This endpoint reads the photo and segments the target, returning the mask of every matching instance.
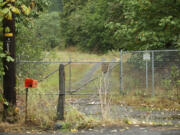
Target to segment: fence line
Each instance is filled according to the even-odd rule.
[[[95,95],[95,96],[98,96],[98,95],[106,95],[102,93],[102,94],[96,93],[94,94],[94,93],[69,93],[69,92],[66,92],[65,95],[92,95],[92,96]],[[64,95],[64,94],[60,94],[60,93],[37,93],[37,94],[28,94],[28,95],[35,95],[36,96],[38,95],[40,96],[41,95],[51,96],[54,95],[54,96],[58,96],[58,95]],[[20,95],[24,95],[25,97],[26,93],[17,93],[17,95],[21,96]],[[112,95],[113,96],[114,95],[114,96],[118,94],[109,94],[109,95]],[[108,93],[107,93],[108,94]]]
[[[58,69],[56,69],[56,70],[50,73],[40,80],[38,81],[41,82],[48,78],[60,70]]]
[[[118,90],[122,93],[126,92],[126,91],[135,89],[140,90],[142,90],[146,88],[146,92],[151,92],[151,95],[154,96],[158,93],[157,88],[158,90],[160,85],[163,91],[166,88],[162,87],[163,83],[167,83],[165,84],[168,88],[169,82],[169,78],[165,78],[165,82],[163,82],[163,77],[170,76],[170,74],[172,63],[177,65],[179,67],[178,63],[180,54],[175,52],[180,52],[180,50],[157,50],[135,51],[123,51],[121,50],[119,59],[115,61],[73,61],[70,57],[69,61],[32,61],[20,60],[16,62],[19,63],[55,63],[60,64],[64,63],[65,66],[69,64],[69,88],[68,86],[69,92],[67,92],[72,94],[84,88],[90,83],[96,79],[97,79],[97,76],[93,77],[94,78],[87,80],[89,81],[83,81],[77,88],[73,88],[72,83],[72,78],[71,80],[72,74],[72,63],[76,64],[91,63],[101,64],[106,63],[104,64],[113,63],[119,65],[118,69],[119,71],[117,72],[120,79],[118,83],[119,83]],[[46,79],[58,71],[58,69],[48,74],[42,79],[40,79],[40,82]],[[144,59],[144,55],[145,53],[149,53],[149,60]],[[157,84],[157,80],[158,82],[158,87]],[[162,52],[160,53],[157,52]]]
[[[69,63],[67,64],[72,63],[119,63],[119,61],[30,61],[18,60],[20,61],[16,61],[16,63]]]
[[[176,52],[180,51],[180,50],[141,50],[143,51],[139,50],[141,51],[122,51],[125,53],[132,53],[145,52]]]
[[[38,79],[42,82],[49,77],[52,76],[52,79],[50,82],[53,81],[52,86],[46,85],[46,81],[43,83],[41,88],[28,93],[33,104],[37,104],[37,108],[41,108],[43,111],[48,113],[53,110],[62,111],[64,109],[57,109],[56,102],[64,96],[67,95],[67,102],[62,104],[67,105],[66,103],[76,105],[80,111],[88,111],[89,115],[91,111],[96,115],[98,114],[93,110],[97,109],[98,110],[103,103],[100,98],[104,96],[109,103],[107,105],[111,105],[113,111],[113,115],[118,113],[123,115],[121,117],[127,118],[127,116],[136,117],[139,119],[141,117],[153,120],[153,117],[159,117],[158,121],[161,120],[167,120],[164,118],[171,118],[168,116],[176,116],[179,112],[172,111],[173,113],[169,111],[167,116],[165,112],[160,110],[159,113],[157,110],[147,111],[139,111],[141,113],[131,113],[133,111],[138,111],[131,109],[131,101],[134,105],[134,100],[138,99],[137,105],[138,103],[142,106],[146,105],[144,98],[148,100],[147,104],[148,109],[153,107],[149,105],[149,98],[154,97],[159,100],[166,98],[167,100],[174,101],[178,100],[179,96],[177,91],[180,90],[180,84],[177,85],[171,84],[180,80],[180,54],[178,50],[164,51],[146,51],[120,51],[120,58],[111,61],[71,61],[71,57],[68,61],[26,61],[20,60],[16,63],[23,63],[17,65],[21,66],[27,65],[31,65],[35,67],[39,67],[42,69],[43,73]],[[65,71],[69,72],[66,76],[66,83],[64,79],[64,84],[69,85],[64,93],[58,92],[58,88],[55,86],[56,81],[54,78],[58,76],[53,76],[52,75],[59,72],[56,66],[62,64],[63,62],[63,66],[67,65]],[[19,99],[24,98],[25,94],[26,95],[24,91],[19,91],[17,94]],[[18,105],[19,108],[24,109],[23,104],[23,100],[19,100]],[[37,71],[31,73],[36,77],[38,70],[35,68],[31,68]],[[97,105],[87,110],[86,109],[87,105]],[[99,65],[97,70],[93,68],[95,64]],[[41,68],[42,67],[48,67],[46,72],[43,71],[45,68]],[[148,53],[148,58],[143,56]],[[79,81],[78,85],[72,85]],[[103,93],[97,93],[100,89]],[[20,77],[26,76],[28,72],[25,72],[25,75]],[[172,78],[172,75],[179,75]],[[47,63],[57,63],[55,64],[45,64]],[[104,75],[108,75],[106,79]],[[22,78],[18,78],[21,82]],[[90,64],[83,64],[84,63],[92,63]],[[125,103],[127,98],[127,104]],[[63,103],[60,100],[59,103]],[[85,77],[87,79],[82,79]],[[171,121],[174,122],[174,119]],[[58,100],[58,96],[60,97]],[[163,112],[164,116],[161,112]],[[137,116],[133,115],[137,114]]]

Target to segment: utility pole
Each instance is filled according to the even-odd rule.
[[[3,117],[6,122],[8,115],[9,117],[9,112],[7,111],[11,111],[11,116],[12,114],[12,110],[14,113],[14,108],[16,105],[16,65],[15,61],[16,55],[15,35],[15,23],[14,14],[12,11],[12,18],[10,19],[6,19],[8,18],[4,17],[3,22],[3,52],[8,56],[9,56],[15,60],[13,61],[7,61],[7,60],[5,57],[3,60],[3,65],[5,74],[3,77],[3,88],[4,92],[3,94],[5,99],[8,103],[8,105],[4,105],[4,115]],[[14,3],[9,2],[9,3],[13,5]],[[3,7],[5,8],[7,5],[7,4]]]

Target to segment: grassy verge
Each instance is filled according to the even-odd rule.
[[[138,95],[133,95],[127,94],[129,95],[123,95],[111,96],[112,98],[112,104],[125,104],[130,106],[134,106],[138,109],[149,110],[147,109],[152,110],[164,110],[175,111],[180,110],[180,101],[177,99],[173,99],[162,97],[157,97],[159,96],[153,97],[151,97],[151,95],[147,97],[146,96]]]

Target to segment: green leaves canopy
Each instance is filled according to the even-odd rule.
[[[65,42],[66,47],[73,46],[77,46],[82,49],[87,51],[100,52],[105,52],[110,49],[113,48],[111,41],[109,39],[111,38],[109,34],[110,34],[105,27],[105,23],[107,19],[108,15],[108,4],[106,1],[102,0],[94,1],[96,0],[89,1],[85,0],[81,0],[75,1],[76,0],[72,0],[64,2],[64,7],[63,12],[61,15],[61,31],[63,35]]]
[[[156,49],[173,49],[180,48],[180,8],[180,0],[97,0],[85,1],[79,0],[78,1],[72,0],[64,1],[64,11],[62,15],[61,21],[62,31],[65,41],[66,46],[79,46],[79,47],[90,51],[105,52],[112,49],[137,50]]]
[[[23,57],[24,55],[24,58],[32,56],[31,57],[31,58],[36,59],[40,56],[42,55],[42,47],[40,48],[39,46],[35,46],[35,44],[27,44],[27,42],[35,39],[31,39],[36,35],[31,36],[28,29],[32,30],[31,29],[32,23],[34,19],[38,18],[41,13],[47,11],[50,4],[51,0],[6,0],[7,1],[0,0],[0,59],[5,58],[5,56],[7,60],[8,61],[12,60],[10,57],[6,57],[2,50],[3,42],[2,44],[3,36],[3,32],[2,21],[4,17],[7,19],[11,20],[12,18],[12,13],[15,13],[16,15],[15,22],[16,20],[16,36],[17,52],[17,56],[21,55]],[[0,63],[0,76],[4,74],[3,71],[3,66],[1,61]],[[5,32],[10,32],[10,29],[6,27]],[[6,5],[6,7],[2,8],[2,7]],[[23,36],[20,38],[18,37]],[[28,39],[29,37],[29,41]]]
[[[113,2],[119,4],[118,8],[117,5],[113,4],[111,6],[113,12],[111,13],[113,17],[114,16],[118,14],[118,9],[121,13],[119,18],[116,18],[110,17],[109,21],[106,26],[112,31],[113,31],[113,35],[117,42],[120,42],[119,46],[123,49],[131,50],[135,50],[140,49],[140,50],[151,49],[172,49],[179,48],[180,42],[180,17],[179,19],[180,13],[180,1],[178,0],[142,0],[116,0],[116,2]],[[114,7],[116,9],[113,11]]]

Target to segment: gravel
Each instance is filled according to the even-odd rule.
[[[29,132],[25,133],[17,134],[19,133],[0,133],[0,135],[40,135],[38,134],[45,135],[78,135],[180,135],[180,128],[164,127],[133,127],[129,128],[115,127],[110,127],[108,128],[104,128],[90,129],[86,131],[83,130],[76,133],[60,132],[60,131],[48,133],[47,132],[43,133],[33,133],[33,134]]]

